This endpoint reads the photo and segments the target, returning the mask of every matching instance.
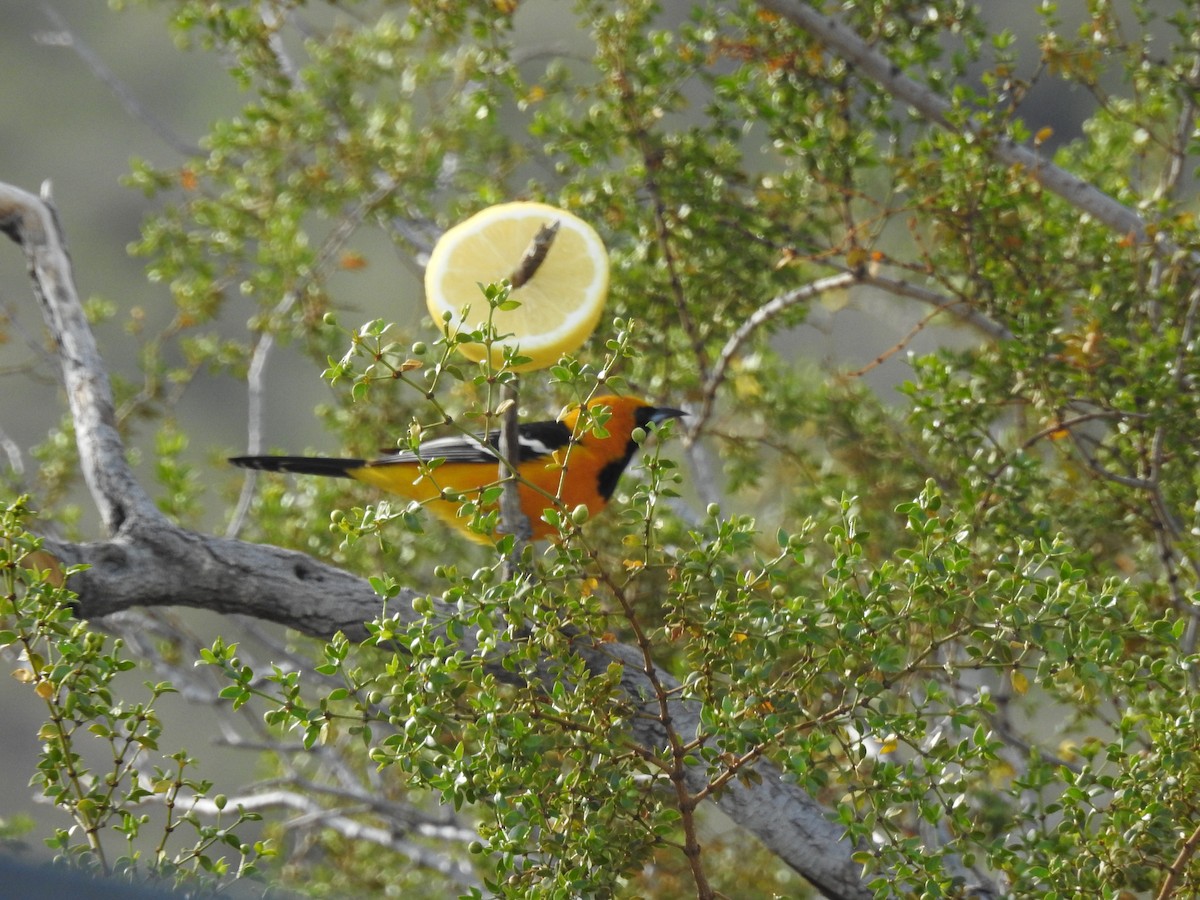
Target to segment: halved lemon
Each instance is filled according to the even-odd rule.
[[[501,366],[504,346],[514,346],[531,361],[516,368],[525,371],[547,367],[580,347],[595,329],[607,297],[610,264],[605,246],[593,228],[573,214],[545,204],[533,202],[513,202],[487,208],[446,232],[434,247],[425,271],[426,304],[436,324],[451,333],[480,328],[488,321],[489,306],[479,287],[511,278],[541,227],[558,224],[558,229],[546,255],[529,280],[511,291],[511,299],[520,302],[516,309],[495,311],[492,321],[497,333],[507,336],[492,346],[492,365]],[[459,344],[462,353],[476,362],[483,359],[487,349],[481,343]],[[448,323],[443,320],[445,312],[452,314]]]

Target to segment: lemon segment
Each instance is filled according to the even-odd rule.
[[[425,271],[426,304],[435,323],[450,334],[482,327],[488,321],[489,306],[478,286],[510,279],[540,228],[558,223],[559,228],[549,250],[532,277],[509,296],[520,305],[510,310],[497,310],[491,318],[497,334],[506,336],[492,346],[492,365],[501,366],[505,347],[515,347],[532,361],[515,368],[521,372],[543,368],[557,362],[560,356],[577,350],[595,330],[606,300],[609,277],[608,255],[601,239],[590,225],[569,212],[538,202],[515,202],[489,207],[447,231],[434,248]],[[460,343],[460,351],[475,362],[483,359],[487,349],[481,343]],[[445,312],[452,314],[448,324],[443,319]]]

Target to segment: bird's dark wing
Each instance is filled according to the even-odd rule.
[[[448,462],[494,463],[498,461],[499,431],[493,431],[485,435],[457,435],[423,441],[416,452],[408,450],[387,451],[375,464],[414,462],[418,460],[443,459]],[[519,430],[520,456],[518,462],[528,462],[549,456],[556,450],[566,447],[570,440],[571,432],[567,426],[557,421],[521,423]]]

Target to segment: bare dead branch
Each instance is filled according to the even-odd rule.
[[[297,552],[191,532],[168,523],[159,528],[136,528],[108,541],[80,543],[46,539],[43,546],[65,565],[86,564],[91,568],[72,577],[69,586],[79,595],[78,611],[82,618],[102,617],[134,607],[187,606],[228,614],[243,614],[282,624],[311,635],[328,638],[340,630],[353,640],[365,640],[368,633],[362,624],[380,615],[381,601],[365,580]],[[405,594],[400,600],[411,600],[412,594]]]
[[[109,534],[115,534],[132,518],[148,524],[166,524],[166,520],[137,481],[125,459],[123,443],[117,429],[113,396],[106,368],[88,324],[75,285],[69,256],[50,197],[49,182],[45,183],[41,198],[12,186],[0,183],[0,230],[21,246],[25,253],[35,293],[42,308],[43,316],[56,344],[76,434],[83,474]]]

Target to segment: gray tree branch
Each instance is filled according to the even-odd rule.
[[[24,249],[45,320],[58,348],[86,481],[111,538],[84,544],[46,538],[43,546],[65,565],[86,564],[89,568],[71,577],[81,617],[98,618],[135,607],[186,606],[263,618],[320,638],[341,631],[354,641],[368,637],[363,623],[377,617],[382,603],[365,580],[294,551],[193,532],[179,527],[162,515],[131,473],[117,429],[107,371],[82,310],[62,235],[49,201],[0,182],[0,229]],[[756,776],[752,783],[734,780],[714,797],[718,807],[831,898],[873,898],[852,855],[854,848],[827,809],[786,778],[778,767],[761,760],[743,770]],[[622,685],[630,703],[644,707],[645,714],[630,716],[632,740],[647,746],[666,746],[667,736],[653,682],[638,648],[575,638],[575,650],[595,672],[605,672],[615,659],[623,665]],[[679,683],[661,671],[653,673],[659,685],[670,693],[667,715],[678,735],[701,734],[700,702],[679,697]],[[696,764],[686,772],[690,790],[697,793],[710,782],[710,773]],[[413,617],[411,592],[402,594],[393,611],[404,617]],[[440,611],[449,619],[455,608],[447,604]]]
[[[825,13],[801,0],[756,0],[758,6],[788,20],[822,42],[832,54],[852,64],[857,72],[912,109],[929,122],[950,131],[964,130],[955,124],[952,103],[925,85],[920,84],[836,17]],[[1016,143],[1004,135],[992,135],[986,145],[995,159],[1008,165],[1019,165],[1042,186],[1122,235],[1130,235],[1140,244],[1150,240],[1145,221],[1136,211],[1045,158],[1033,149]],[[981,137],[983,128],[968,119],[965,130]]]
[[[56,346],[76,434],[83,474],[109,534],[116,534],[131,518],[166,524],[166,520],[139,485],[125,459],[123,443],[117,428],[114,402],[107,371],[88,324],[77,291],[68,252],[50,196],[49,182],[43,185],[41,199],[10,185],[0,184],[0,230],[20,245],[25,253],[35,293]]]

